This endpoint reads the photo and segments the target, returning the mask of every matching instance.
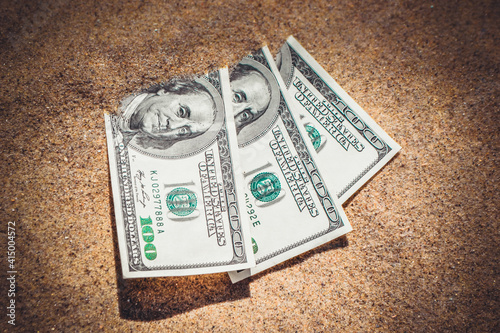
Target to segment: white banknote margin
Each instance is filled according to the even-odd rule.
[[[225,120],[230,154],[229,155],[233,167],[232,171],[234,179],[234,193],[235,191],[240,228],[242,232],[243,244],[245,251],[246,263],[211,266],[207,265],[201,268],[189,268],[162,270],[136,271],[130,271],[128,263],[128,256],[127,239],[124,222],[122,198],[121,193],[113,196],[119,251],[123,278],[138,278],[157,277],[220,273],[236,269],[245,269],[255,266],[255,260],[252,249],[250,233],[250,223],[247,216],[240,208],[240,204],[243,199],[241,186],[243,179],[239,158],[235,124],[232,110],[230,85],[228,71],[227,67],[218,69],[224,105]],[[108,154],[109,160],[112,189],[120,189],[120,183],[118,173],[117,157],[112,135],[107,135]],[[113,130],[109,113],[105,115],[106,133],[112,133]],[[230,243],[233,244],[233,238]]]
[[[376,132],[377,136],[381,138],[392,150],[360,177],[352,181],[347,189],[337,189],[342,192],[339,198],[342,205],[348,199],[366,183],[394,157],[402,147],[394,141],[366,112],[323,68],[302,46],[293,36],[289,36],[286,42],[302,58],[327,86],[341,98],[356,114],[367,125]]]
[[[335,195],[330,195],[334,205],[344,225],[335,230],[301,245],[293,248],[262,262],[257,263],[255,267],[241,271],[232,271],[228,273],[232,282],[235,283],[268,269],[276,265],[306,252],[344,235],[353,230],[338,199]],[[299,131],[303,141],[306,145],[309,155],[315,164],[315,157],[317,154],[305,128],[301,124],[295,120],[294,112],[290,105],[290,98],[288,91],[270,52],[266,45],[262,49],[264,55],[277,81],[286,104]]]

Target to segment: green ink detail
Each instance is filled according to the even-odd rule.
[[[305,128],[308,134],[308,135],[312,142],[315,149],[317,151],[321,144],[321,136],[319,132],[314,127],[309,125],[305,125]]]
[[[155,245],[153,244],[146,244],[144,248],[144,252],[145,256],[148,260],[152,260],[156,259],[157,255],[157,251]]]
[[[264,202],[269,202],[275,199],[279,196],[281,189],[281,185],[279,180],[273,173],[266,172],[258,174],[254,177],[251,183],[251,191],[253,196],[258,200]]]
[[[173,190],[167,195],[166,202],[168,209],[174,214],[178,216],[186,216],[194,212],[197,206],[197,200],[196,196],[194,192],[186,188],[178,187]]]
[[[154,239],[154,232],[152,227],[148,226],[144,226],[142,229],[142,236],[145,242],[149,243],[153,241]]]
[[[254,239],[254,238],[251,239],[253,248],[253,252],[255,255],[258,251],[258,246],[255,240]]]
[[[152,220],[151,217],[145,218],[140,217],[141,226],[150,225],[152,224]]]

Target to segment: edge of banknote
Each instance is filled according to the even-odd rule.
[[[289,47],[295,51],[304,63],[302,64],[311,68],[307,72],[312,77],[315,75],[329,88],[334,95],[349,108],[354,115],[366,125],[366,129],[370,130],[375,133],[374,140],[378,139],[383,140],[384,144],[388,146],[389,151],[375,161],[344,188],[342,189],[335,189],[339,191],[338,196],[342,204],[348,199],[357,191],[385,165],[394,157],[401,148],[366,112],[331,76],[304,48],[293,36],[289,36],[286,41]],[[292,82],[284,82],[287,87]],[[315,80],[315,84],[319,84],[319,80]]]

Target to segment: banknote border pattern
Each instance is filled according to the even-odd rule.
[[[350,108],[348,104],[333,91],[321,78],[312,67],[310,67],[304,59],[293,48],[287,41],[285,44],[288,48],[290,52],[292,61],[292,74],[289,80],[293,77],[293,72],[296,68],[330,103],[334,104],[338,101],[340,101],[349,108],[350,111],[357,116],[356,112]],[[384,158],[392,149],[381,137],[377,135],[377,138],[384,144],[384,148],[380,149],[375,148],[378,155],[376,159],[370,164],[347,185],[337,194],[338,198],[342,196]],[[363,135],[363,131],[358,129],[354,126],[353,126],[357,132]],[[366,128],[367,128],[375,134],[375,132],[365,123]]]
[[[139,271],[150,270],[144,264],[141,257],[138,258],[139,263],[135,265],[131,265],[130,261],[133,259],[133,243],[136,243],[136,247],[139,248],[139,236],[136,224],[136,212],[135,205],[131,198],[132,204],[128,205],[126,196],[122,195],[131,189],[126,189],[122,177],[118,176],[118,182],[120,187],[121,211],[123,218],[125,232],[128,260],[129,271]],[[122,150],[119,145],[114,144],[115,153],[115,157],[117,160],[117,166],[119,170],[118,174],[121,175],[126,171],[127,179],[132,179],[131,172],[129,165],[129,152],[127,147],[125,144]],[[117,137],[116,133],[120,132],[117,120],[117,116],[110,116],[111,127],[113,132],[112,135],[113,138]],[[132,223],[135,227],[132,232],[128,226]],[[132,241],[131,233],[134,233],[134,239],[138,241]],[[119,156],[123,163],[118,163]],[[128,206],[130,210],[128,214],[127,209]]]
[[[305,161],[312,161],[312,159],[305,143],[300,133],[293,120],[293,116],[292,116],[285,100],[284,101],[283,92],[280,91],[280,102],[278,111],[295,148],[306,170],[308,170],[305,165]],[[306,238],[264,256],[256,260],[256,264],[259,264],[299,246],[300,246],[345,226],[336,206],[333,206],[338,217],[336,221],[329,219],[329,227],[323,231],[314,234]],[[253,59],[261,63],[271,70],[271,69],[261,49],[251,55]],[[325,197],[331,198],[329,191],[327,191]]]
[[[228,196],[230,195],[234,196],[235,201],[239,203],[237,192],[235,186],[233,164],[231,160],[230,147],[230,143],[224,125],[217,135],[217,142],[219,149],[220,162],[224,188],[226,196],[226,202],[228,202]],[[206,77],[209,82],[217,89],[222,97],[222,88],[220,82],[220,72],[216,71],[208,74]],[[231,235],[231,240],[234,244],[234,234],[238,232],[244,244],[244,235],[241,229],[241,223],[245,223],[241,220],[241,215],[238,209],[239,229],[234,229],[232,223],[229,223]],[[237,256],[234,250],[234,246],[233,247],[233,259],[226,264],[234,264],[247,262],[247,255],[245,251],[245,247],[243,246],[243,252],[241,256]],[[234,151],[238,151],[237,144]],[[226,118],[223,123],[226,124]]]

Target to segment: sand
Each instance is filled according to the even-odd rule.
[[[88,1],[51,0],[3,2],[0,8],[0,176],[1,242],[0,327],[7,332],[14,329],[6,315],[8,302],[15,300],[15,329],[24,332],[81,332],[114,331],[161,332],[232,331],[335,332],[491,332],[499,330],[499,159],[499,107],[500,7],[496,1],[229,1]],[[121,276],[109,174],[103,113],[116,111],[120,100],[130,93],[177,76],[203,73],[225,65],[234,66],[243,56],[266,43],[274,55],[287,37],[293,34],[310,53],[402,148],[401,152],[343,206],[354,230],[342,239],[327,244],[233,286],[226,274],[183,277],[123,280]],[[15,296],[8,297],[7,234],[9,221],[16,223]]]

